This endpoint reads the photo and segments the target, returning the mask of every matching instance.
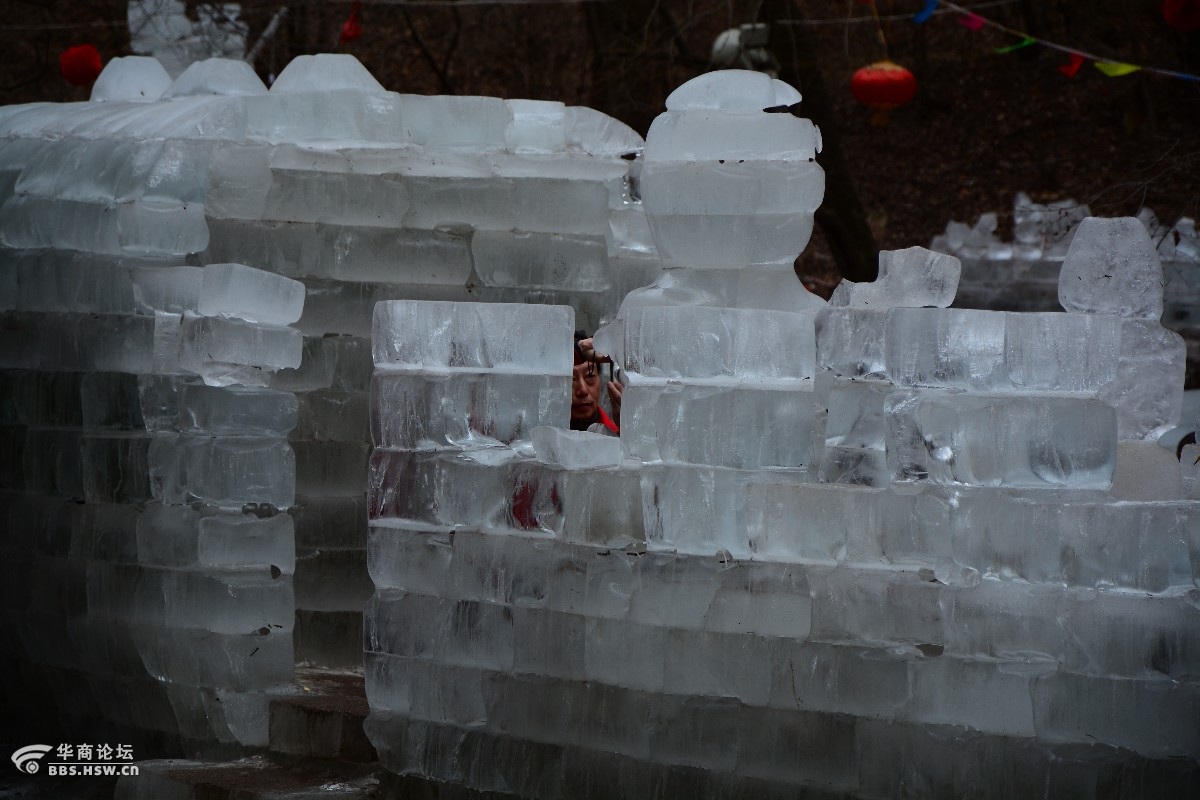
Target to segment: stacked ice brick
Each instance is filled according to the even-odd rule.
[[[468,696],[472,676],[478,689],[479,664],[471,660],[469,650],[489,654],[509,639],[512,608],[503,601],[485,604],[466,600],[479,586],[501,586],[506,579],[486,557],[492,551],[522,573],[526,568],[514,559],[526,540],[515,534],[529,531],[546,545],[553,521],[548,513],[556,501],[545,468],[508,446],[525,444],[538,426],[566,427],[570,414],[570,346],[574,315],[566,306],[393,301],[375,306],[373,352],[376,371],[371,386],[371,430],[376,447],[371,458],[369,562],[377,589],[366,609],[365,660],[367,690],[373,712],[368,735],[389,753],[408,741],[415,747],[433,746],[421,723],[441,721],[441,711],[421,709],[442,704],[462,680]],[[462,574],[453,578],[446,568],[453,559]],[[481,560],[455,555],[464,546]]]
[[[665,796],[1030,796],[1190,796],[1200,785],[1200,688],[1194,643],[1200,628],[1195,602],[1200,504],[1187,500],[1152,439],[1178,412],[1183,346],[1156,319],[1156,260],[1132,220],[1088,220],[1065,261],[1061,286],[1065,314],[1014,314],[950,309],[960,270],[956,259],[920,249],[883,254],[878,282],[843,285],[812,327],[813,305],[742,304],[746,298],[798,296],[769,270],[668,267],[655,285],[631,295],[598,344],[618,356],[628,378],[619,465],[605,438],[539,428],[528,447],[489,448],[428,468],[435,455],[379,460],[371,478],[372,513],[427,521],[396,536],[374,521],[370,567],[378,590],[368,610],[368,733],[390,770],[522,797]],[[373,412],[409,420],[410,402],[383,401]],[[643,195],[653,197],[654,133],[650,134]],[[430,338],[420,323],[406,333],[416,344]]]
[[[302,368],[281,374],[272,385],[298,392],[301,420],[291,439],[297,454],[297,658],[321,664],[357,664],[361,656],[361,608],[371,593],[366,564],[365,492],[369,452],[367,398],[370,385],[370,319],[375,302],[405,298],[461,301],[569,303],[579,310],[579,325],[593,328],[629,289],[647,282],[656,268],[644,215],[632,196],[629,156],[641,151],[643,140],[623,124],[589,109],[553,103],[478,97],[429,97],[386,92],[356,60],[340,56],[299,57],[282,72],[269,93],[247,106],[247,138],[224,144],[213,157],[205,212],[211,239],[202,261],[252,263],[305,282],[309,296],[300,326],[307,337]]]
[[[4,409],[6,550],[12,552],[5,630],[24,632],[4,664],[46,692],[13,700],[59,704],[76,718],[125,721],[133,714],[111,685],[68,693],[80,681],[52,676],[42,666],[59,663],[79,676],[111,672],[102,646],[59,648],[57,628],[26,614],[36,584],[54,611],[84,594],[91,538],[79,540],[68,563],[65,541],[19,534],[52,531],[40,510],[53,494],[72,519],[108,519],[104,497],[171,506],[149,518],[172,536],[201,518],[174,503],[251,504],[264,525],[282,529],[288,521],[270,511],[292,505],[299,559],[295,582],[296,658],[328,665],[361,662],[361,609],[371,590],[365,564],[371,306],[379,299],[405,297],[570,302],[579,308],[581,324],[594,326],[629,288],[646,282],[657,265],[631,177],[643,141],[630,128],[589,109],[488,98],[428,98],[387,92],[348,55],[299,58],[268,91],[244,63],[215,59],[195,65],[173,82],[152,59],[115,59],[98,80],[90,103],[10,107],[0,111],[0,295],[3,299],[3,366],[13,378]],[[232,700],[225,707],[206,694],[216,738],[256,740],[259,689],[278,682],[292,625],[272,608],[260,629],[272,634],[269,648],[250,641],[234,654],[248,673],[222,686]],[[199,309],[201,272],[227,270],[229,264],[246,264],[306,283],[302,344],[295,329],[238,305]],[[166,699],[156,706],[143,697],[140,705],[158,710],[133,726],[178,737]],[[183,661],[157,671],[153,687],[196,683]],[[255,567],[281,573],[273,587],[292,587],[290,561],[274,553]],[[226,603],[237,613],[257,613],[258,595],[238,590]],[[231,738],[219,711],[238,705],[245,721]],[[121,506],[126,533],[138,527],[133,507]],[[242,283],[238,303],[270,289]],[[186,736],[204,739],[197,726],[190,721]],[[86,728],[63,722],[53,733]],[[189,407],[178,417],[185,387]]]
[[[305,281],[310,297],[302,328],[317,335],[333,332],[369,337],[372,305],[381,300],[406,298],[499,302],[560,302],[581,308],[580,323],[593,328],[627,290],[645,282],[651,259],[645,220],[631,194],[630,165],[644,143],[633,130],[595,111],[549,102],[476,97],[406,95],[386,91],[354,58],[328,55],[297,58],[282,72],[266,96],[247,106],[247,138],[224,146],[214,157],[206,213],[212,241],[202,259],[271,265],[271,270]]]
[[[3,204],[0,208],[4,462],[3,619],[7,708],[42,726],[48,737],[119,735],[163,753],[226,744],[266,743],[266,691],[290,682],[294,663],[291,646],[293,537],[286,511],[294,493],[293,457],[285,439],[297,416],[293,395],[262,388],[274,370],[299,364],[302,335],[292,327],[303,306],[303,286],[242,265],[180,266],[209,243],[203,208],[209,159],[218,140],[245,136],[238,94],[266,91],[246,65],[199,64],[173,83],[155,61],[135,58],[113,60],[97,82],[91,103],[10,107],[2,111]]]
[[[615,321],[597,335],[598,347],[621,361],[627,385],[623,393],[622,444],[627,458],[656,465],[642,474],[652,498],[688,495],[690,503],[652,502],[646,507],[648,540],[684,551],[746,553],[727,523],[710,524],[737,512],[747,481],[761,471],[807,475],[819,465],[825,411],[815,392],[814,313],[822,304],[796,281],[791,262],[807,242],[824,187],[823,171],[814,161],[821,137],[812,123],[787,112],[801,97],[792,87],[759,73],[731,69],[699,78],[677,89],[651,127],[640,182],[643,199],[664,267],[656,282],[627,296]]]
[[[955,303],[956,307],[1019,311],[1058,311],[1058,274],[1063,260],[1082,221],[1090,215],[1089,207],[1071,200],[1042,204],[1033,202],[1025,193],[1019,193],[1013,203],[1013,241],[1005,242],[997,238],[998,217],[993,213],[983,214],[973,227],[959,222],[948,222],[945,234],[935,238],[930,248],[962,259],[963,273]],[[1150,209],[1144,207],[1136,216],[1149,235],[1163,267],[1163,324],[1184,336],[1189,348],[1190,373],[1200,366],[1200,237],[1191,218],[1182,217],[1172,225],[1161,223]]]

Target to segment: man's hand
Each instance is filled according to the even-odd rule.
[[[621,406],[623,386],[619,381],[614,380],[610,380],[607,385],[612,413],[613,420],[619,425],[620,424]]]
[[[578,345],[585,361],[596,363],[612,363],[611,357],[595,352],[592,338],[580,339]]]

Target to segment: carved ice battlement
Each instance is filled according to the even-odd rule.
[[[959,260],[918,248],[882,253],[877,282],[841,285],[828,303],[806,292],[791,270],[823,193],[819,130],[779,108],[800,100],[793,88],[751,72],[712,73],[677,89],[647,140],[599,112],[554,103],[387,93],[352,57],[318,56],[293,61],[269,91],[236,63],[203,61],[172,83],[143,58],[112,62],[91,103],[0,108],[0,515],[0,634],[10,643],[5,705],[49,732],[117,732],[154,755],[263,746],[270,700],[288,687],[296,662],[364,667],[371,710],[366,729],[387,770],[521,797],[850,795],[997,796],[1182,795],[1200,783],[1200,609],[1200,488],[1155,438],[1179,421],[1184,344],[1162,325],[1161,266],[1137,221],[1088,219],[1063,259],[1058,314],[953,309]],[[597,346],[617,359],[626,380],[621,439],[569,432],[571,331],[598,328]]]

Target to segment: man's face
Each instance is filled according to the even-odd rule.
[[[600,376],[595,364],[590,362],[573,366],[573,382],[571,416],[572,420],[583,420],[590,419],[597,414],[600,389]]]

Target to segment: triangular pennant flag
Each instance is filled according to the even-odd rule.
[[[959,23],[964,27],[972,31],[978,31],[983,28],[986,23],[985,19],[977,14],[970,12],[959,18]]]
[[[1037,40],[1032,37],[1027,36],[1018,43],[1004,47],[995,48],[994,52],[998,54],[1006,54],[1022,48],[1027,47],[1037,42]]]
[[[1069,54],[1069,63],[1058,66],[1058,70],[1067,77],[1074,78],[1086,60],[1085,56],[1080,53],[1074,52]]]
[[[1094,65],[1096,68],[1108,77],[1118,77],[1130,74],[1139,71],[1142,67],[1135,65],[1126,63],[1105,61],[1097,61]]]
[[[913,19],[916,24],[922,24],[928,21],[936,10],[939,4],[938,0],[926,0],[925,6],[914,15]]]

